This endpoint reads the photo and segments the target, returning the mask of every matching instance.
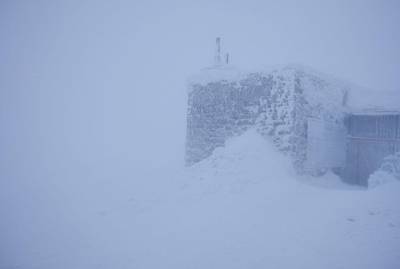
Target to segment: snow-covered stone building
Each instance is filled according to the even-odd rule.
[[[352,112],[355,102],[351,106],[350,102],[356,98],[353,93],[354,86],[350,84],[301,66],[291,65],[255,71],[244,71],[233,67],[227,62],[221,63],[219,40],[217,40],[217,51],[214,66],[204,69],[198,74],[189,79],[188,88],[188,100],[186,146],[186,165],[191,165],[202,160],[211,155],[214,149],[223,145],[228,138],[239,135],[252,128],[256,129],[262,135],[271,138],[278,149],[290,156],[297,171],[315,173],[331,168],[343,174],[349,155],[347,150],[349,141],[346,120]]]
[[[308,124],[312,121],[313,126],[327,125],[331,128],[337,128],[332,133],[339,133],[343,128],[342,124],[345,110],[347,88],[346,85],[329,80],[311,71],[295,66],[287,66],[266,71],[252,72],[242,72],[228,65],[223,65],[203,70],[197,77],[191,79],[189,86],[189,92],[187,121],[186,164],[190,165],[203,159],[210,155],[216,147],[223,146],[227,138],[240,134],[251,128],[255,128],[263,135],[272,137],[275,144],[282,151],[292,156],[295,166],[301,170],[306,168],[307,153],[308,135]],[[311,156],[312,152],[308,151],[309,156],[317,161],[318,157]],[[317,137],[313,136],[314,142],[318,142]]]

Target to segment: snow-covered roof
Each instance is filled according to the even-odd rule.
[[[239,69],[231,65],[223,64],[225,65],[217,65],[203,69],[198,73],[193,75],[188,78],[188,84],[198,84],[205,85],[212,82],[221,81],[225,80],[226,81],[235,81],[240,80],[246,76],[248,72]],[[189,91],[191,90],[189,86]]]
[[[400,115],[400,110],[382,110],[378,108],[375,109],[373,108],[369,109],[357,110],[351,111],[352,116],[353,115]]]
[[[323,73],[309,67],[297,64],[282,65],[266,67],[255,70],[243,70],[229,64],[222,64],[203,69],[198,73],[192,76],[188,80],[188,85],[196,84],[205,85],[212,82],[223,81],[233,82],[242,80],[252,73],[270,74],[275,73],[279,73],[283,74],[293,72],[301,73],[313,76],[325,81],[329,85],[328,90],[317,93],[313,92],[309,97],[314,97],[320,99],[326,99],[321,95],[326,94],[325,98],[331,98],[332,93],[335,89],[347,92],[346,108],[349,113],[365,113],[368,111],[387,111],[400,111],[400,91],[391,91],[375,90],[364,88],[352,83]],[[187,91],[191,91],[193,87],[189,86]]]
[[[381,113],[391,111],[400,111],[400,91],[394,91],[374,90],[358,87],[352,87],[348,95],[348,105],[354,113],[370,113],[374,110],[374,113]]]
[[[249,74],[253,73],[270,74],[274,72],[286,72],[295,71],[309,74],[320,78],[324,80],[329,81],[330,84],[334,84],[341,87],[348,86],[349,83],[318,71],[310,67],[299,64],[274,65],[270,66],[265,66],[261,68],[253,69],[242,69],[237,67],[230,64],[222,64],[220,65],[216,65],[202,69],[197,73],[189,77],[188,80],[189,84],[198,84],[205,85],[209,83],[223,80],[228,81],[236,81],[240,80],[244,78]]]

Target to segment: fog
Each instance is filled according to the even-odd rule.
[[[11,162],[20,167],[23,158],[27,165],[33,161],[48,165],[50,161],[58,163],[61,158],[83,162],[103,157],[115,157],[123,153],[142,163],[165,163],[179,165],[182,161],[185,126],[185,82],[187,76],[212,63],[215,37],[222,36],[223,48],[230,52],[233,65],[246,68],[289,63],[300,63],[374,89],[398,89],[397,78],[400,62],[398,50],[400,39],[397,29],[399,5],[396,1],[348,1],[324,3],[306,1],[301,4],[295,2],[235,1],[170,2],[134,1],[60,1],[18,2],[6,1],[1,3],[1,70],[2,130],[2,157],[8,156],[2,163]]]
[[[79,256],[74,246],[85,238],[89,225],[82,224],[81,202],[101,210],[111,202],[129,198],[132,193],[145,196],[144,188],[149,192],[161,192],[167,188],[170,173],[183,167],[186,125],[187,77],[212,64],[215,37],[221,36],[223,49],[230,53],[232,65],[242,68],[257,68],[276,64],[299,63],[372,89],[383,90],[399,90],[398,75],[400,68],[400,3],[395,1],[145,1],[14,1],[2,0],[0,5],[0,257],[5,265],[22,263],[32,249],[65,248]],[[30,264],[27,268],[35,268],[41,265]],[[69,268],[66,261],[61,267]]]

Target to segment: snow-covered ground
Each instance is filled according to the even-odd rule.
[[[2,232],[6,242],[13,242],[1,254],[0,268],[142,268],[146,269],[167,268],[219,268],[325,268],[382,268],[391,269],[400,268],[400,182],[391,182],[369,190],[344,185],[333,173],[317,179],[296,176],[290,165],[290,161],[254,131],[250,131],[239,137],[229,140],[224,148],[217,149],[212,156],[184,171],[166,172],[144,170],[133,178],[125,178],[118,173],[119,167],[113,167],[114,174],[104,175],[81,172],[87,178],[81,182],[82,189],[68,188],[68,184],[53,187],[58,191],[51,200],[32,198],[33,204],[24,209],[26,214],[13,228]],[[4,227],[12,227],[12,218],[6,220],[10,225]],[[14,194],[9,192],[10,198],[17,199]]]

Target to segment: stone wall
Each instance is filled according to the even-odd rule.
[[[332,111],[332,101],[325,105],[323,101],[308,100],[308,91],[330,91],[333,86],[316,76],[291,68],[282,70],[277,70],[267,73],[263,72],[249,73],[237,80],[218,80],[206,83],[191,83],[189,92],[187,118],[186,157],[186,165],[191,165],[211,155],[214,149],[223,145],[228,138],[242,133],[250,128],[256,128],[261,135],[271,138],[278,149],[292,157],[295,167],[301,170],[306,157],[307,135],[307,117],[317,117],[329,120],[340,120],[342,114]],[[341,100],[333,101],[333,106],[341,106]]]

